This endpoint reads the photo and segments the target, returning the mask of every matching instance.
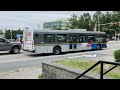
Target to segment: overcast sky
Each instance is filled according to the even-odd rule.
[[[43,26],[43,23],[49,21],[53,21],[57,19],[64,18],[68,18],[72,15],[75,14],[80,15],[84,13],[88,13],[87,12],[91,14],[92,15],[96,12],[94,11],[0,11],[0,28],[5,29],[3,28],[12,29],[16,29],[20,28],[22,29],[26,27],[32,28],[34,29],[38,28],[38,24],[40,24],[40,28],[44,27]]]

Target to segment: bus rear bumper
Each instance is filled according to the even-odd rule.
[[[30,53],[35,53],[35,50],[29,50],[22,49],[23,51],[32,52]]]
[[[92,44],[92,49],[97,49],[97,45],[99,44]],[[101,44],[101,48],[107,48],[107,45],[105,44]]]

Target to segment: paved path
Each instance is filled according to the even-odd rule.
[[[39,67],[33,67],[29,68],[21,68],[17,70],[13,71],[5,72],[0,73],[0,79],[38,79],[38,76],[42,74],[42,69]]]

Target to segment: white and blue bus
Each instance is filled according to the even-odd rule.
[[[62,52],[77,51],[82,50],[99,49],[99,50],[103,48],[106,48],[107,47],[106,42],[106,33],[104,32],[97,32],[96,30],[96,32],[84,30],[80,29],[82,30],[33,30],[35,31],[29,30],[25,30],[23,33],[23,50],[28,51],[35,53],[39,53],[40,54],[45,53],[49,53],[60,54]]]

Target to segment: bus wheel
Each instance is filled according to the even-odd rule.
[[[60,47],[56,47],[53,49],[53,53],[57,55],[61,53],[61,48]]]
[[[97,45],[97,50],[101,50],[101,45]]]

